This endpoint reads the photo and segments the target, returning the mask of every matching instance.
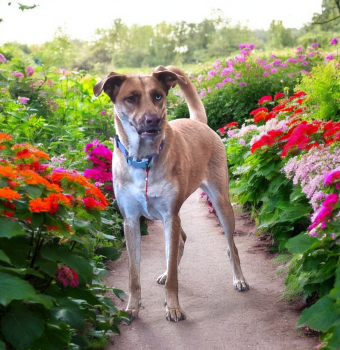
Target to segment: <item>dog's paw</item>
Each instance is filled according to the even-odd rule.
[[[128,308],[129,309],[124,310],[128,313],[130,321],[131,322],[136,319],[138,319],[139,308],[135,309],[137,308],[132,309]]]
[[[167,277],[167,272],[164,273],[157,278],[157,283],[160,284],[164,285],[166,281]]]
[[[249,290],[249,286],[247,282],[246,283],[245,279],[243,280],[238,280],[234,281],[234,287],[236,291],[240,292],[244,291],[248,291]]]
[[[168,306],[166,306],[166,319],[167,321],[176,322],[181,321],[186,319],[186,317],[184,313],[182,312],[180,308],[168,308]]]

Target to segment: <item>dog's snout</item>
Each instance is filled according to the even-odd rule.
[[[146,114],[145,119],[145,124],[148,126],[158,126],[160,124],[161,118],[156,114]]]

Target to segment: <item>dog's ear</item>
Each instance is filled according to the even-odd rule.
[[[94,85],[93,90],[95,96],[98,97],[101,93],[104,89],[104,91],[111,99],[114,104],[115,100],[115,99],[117,95],[122,84],[126,78],[126,75],[118,74],[120,73],[111,72],[104,78],[101,81]]]
[[[165,87],[167,91],[167,92],[172,88],[174,88],[177,84],[179,80],[183,83],[187,84],[185,77],[174,72],[169,70],[162,66],[157,66],[152,72],[152,76],[156,77]]]

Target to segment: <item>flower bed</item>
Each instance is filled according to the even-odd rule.
[[[103,259],[116,260],[120,254],[116,248],[107,244],[102,245],[103,239],[115,239],[100,232],[101,213],[108,205],[107,199],[99,189],[78,172],[52,167],[49,162],[49,156],[38,148],[26,143],[15,144],[10,134],[0,133],[0,320],[1,324],[0,339],[0,347],[12,349],[62,349],[68,346],[73,348],[106,344],[106,334],[119,332],[118,326],[122,320],[129,321],[128,316],[125,312],[117,310],[111,299],[103,295],[109,289],[100,282],[106,271],[103,267]],[[120,298],[123,292],[113,289]]]
[[[226,146],[231,175],[231,194],[235,196],[240,203],[250,206],[257,219],[259,231],[266,231],[272,233],[276,243],[272,249],[287,249],[294,254],[287,279],[287,294],[292,297],[302,293],[305,297],[316,296],[320,299],[311,307],[303,312],[298,322],[299,326],[305,325],[322,332],[320,348],[336,350],[340,344],[340,266],[339,262],[340,248],[340,205],[339,201],[340,179],[340,122],[316,120],[312,118],[317,107],[305,92],[297,90],[293,97],[281,92],[273,96],[267,95],[260,99],[258,108],[250,112],[253,123],[239,127],[234,123],[229,123],[218,130],[223,136],[227,132]]]

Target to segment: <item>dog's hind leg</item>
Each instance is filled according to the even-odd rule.
[[[126,311],[129,315],[131,320],[138,318],[139,308],[141,305],[141,297],[140,274],[141,246],[141,238],[139,218],[137,219],[124,219],[124,233],[126,241],[127,249],[129,260],[129,298],[127,307]]]
[[[181,226],[181,233],[180,242],[179,253],[178,266],[179,264],[184,252],[184,247],[186,239],[187,237]],[[160,284],[165,284],[167,276],[167,270],[157,278],[157,283]],[[167,265],[168,263],[168,253],[167,255]],[[167,249],[166,250],[167,252]]]
[[[209,197],[215,209],[220,222],[223,227],[225,235],[226,236],[228,245],[227,252],[229,256],[233,274],[233,281],[234,287],[236,291],[245,291],[249,290],[249,286],[244,277],[241,269],[239,256],[238,251],[234,242],[234,238],[235,222],[233,210],[229,199],[228,192],[228,182],[219,187],[218,184],[224,182],[214,181],[214,183],[210,183],[200,186],[203,190]],[[226,177],[227,180],[227,174]]]

